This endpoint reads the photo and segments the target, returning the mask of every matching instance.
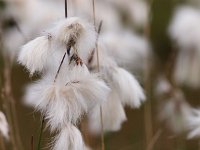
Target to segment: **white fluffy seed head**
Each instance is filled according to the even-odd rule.
[[[82,138],[80,131],[74,126],[70,124],[67,124],[60,132],[58,136],[54,139],[55,141],[54,140],[54,145],[52,149],[53,150],[85,150],[85,145]]]
[[[3,112],[0,111],[0,132],[5,139],[8,140],[9,140],[9,126],[6,118]]]
[[[180,47],[193,47],[199,45],[200,31],[200,12],[199,10],[189,6],[181,6],[183,7],[178,7],[175,12],[175,14],[169,27],[169,33],[172,38],[177,42]]]
[[[183,96],[181,92],[180,91],[176,91],[172,98],[169,99],[168,98],[166,103],[164,103],[163,107],[160,108],[159,117],[160,120],[163,121],[170,130],[177,134],[183,133],[183,132],[187,131],[188,127],[188,119],[191,115],[191,109],[188,103],[185,101]]]
[[[142,102],[146,101],[144,100],[146,99],[142,88],[138,82],[134,77],[134,76],[124,69],[119,67],[115,67],[113,68],[109,68],[109,70],[107,70],[107,77],[106,77],[112,88],[116,89],[119,94],[120,98],[122,104],[125,105],[129,106],[133,108],[137,108],[141,106]]]
[[[187,116],[187,123],[188,133],[187,138],[190,139],[195,138],[199,138],[200,136],[200,129],[199,125],[200,121],[200,111],[199,109],[195,109],[191,108],[191,114],[188,118]]]
[[[36,72],[40,72],[44,69],[44,65],[46,65],[47,61],[48,58],[49,60],[49,56],[51,49],[51,36],[41,36],[29,42],[25,45],[22,48],[19,54],[18,61],[18,62],[26,67],[30,72],[30,74],[32,74]]]
[[[103,124],[104,128],[104,132],[110,132],[117,131],[121,129],[122,123],[126,121],[126,115],[123,107],[119,99],[119,95],[115,92],[117,91],[111,91],[109,95],[107,101],[105,102],[101,105],[102,111]],[[91,133],[96,134],[100,134],[101,132],[101,124],[100,119],[101,121],[100,114],[100,106],[98,106],[94,108],[89,115],[89,126]]]
[[[89,54],[95,47],[96,38],[97,34],[96,35],[95,29],[93,25],[89,23],[84,20],[77,17],[72,17],[65,19],[61,20],[55,24],[55,26],[51,29],[48,31],[51,33],[55,36],[58,41],[67,46],[71,44],[73,50],[73,47],[78,52],[80,57],[84,60],[86,60],[86,58]]]
[[[25,99],[29,104],[33,104],[37,109],[41,111],[48,120],[48,124],[52,131],[62,129],[63,126],[69,122],[75,124],[80,120],[81,116],[88,112],[90,110],[97,105],[99,105],[105,101],[110,90],[108,87],[98,76],[90,74],[85,65],[81,66],[80,65],[72,68],[67,68],[70,69],[67,76],[63,74],[59,74],[59,77],[55,84],[53,82],[53,78],[51,75],[43,77],[43,79],[29,87],[26,94]]]

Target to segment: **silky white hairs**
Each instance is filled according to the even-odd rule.
[[[56,136],[54,143],[53,150],[66,150],[64,149],[69,150],[85,150],[85,145],[84,143],[80,132],[75,126],[71,125],[66,125],[59,134],[59,135]]]
[[[22,49],[20,52],[18,60],[22,65],[26,66],[26,68],[28,68],[30,72],[30,74],[33,74],[35,72],[41,72],[46,64],[49,56],[49,54],[51,50],[51,37],[49,36],[41,36],[31,41],[22,47]]]
[[[47,120],[47,124],[50,128],[51,132],[58,132],[53,149],[58,150],[68,149],[71,150],[82,150],[87,148],[83,143],[80,131],[75,127],[80,120],[82,116],[95,107],[99,107],[107,99],[110,89],[106,84],[99,76],[98,74],[91,74],[84,63],[84,59],[88,58],[89,53],[94,49],[96,40],[96,33],[93,26],[79,18],[67,18],[56,23],[52,28],[47,31],[47,35],[39,37],[25,45],[20,52],[18,61],[22,64],[29,70],[32,75],[35,72],[42,72],[42,78],[27,88],[25,99],[28,103],[33,105],[38,110],[42,112],[45,120]]]
[[[177,60],[174,71],[174,77],[176,82],[180,85],[185,85],[194,88],[198,88],[200,85],[200,65],[199,67],[200,61],[200,46],[199,42],[200,34],[200,11],[197,9],[190,6],[181,6],[183,7],[178,7],[175,12],[174,16],[169,27],[169,33],[171,37],[176,43],[180,49],[178,53]]]
[[[125,112],[123,106],[120,101],[119,96],[116,92],[117,91],[111,91],[109,95],[107,101],[102,104],[102,116],[103,120],[104,132],[106,132],[117,131],[121,129],[122,123],[126,121],[127,120]],[[93,134],[100,134],[101,132],[100,112],[100,109],[97,107],[96,106],[90,114],[89,112],[89,126]]]
[[[0,132],[4,138],[8,140],[9,138],[9,127],[6,117],[3,112],[0,111]]]
[[[116,62],[115,60],[107,50],[102,41],[100,41],[99,44],[99,61],[100,73],[105,82],[106,82],[111,89],[111,90],[107,99],[108,100],[103,103],[102,107],[104,127],[104,131],[107,132],[112,131],[116,131],[120,130],[121,127],[123,122],[126,121],[126,115],[123,107],[125,106],[129,106],[133,108],[138,108],[145,100],[145,96],[142,88],[138,82],[134,77],[134,76],[124,69],[119,67]],[[93,109],[89,115],[89,126],[91,130],[92,133],[99,134],[101,130],[101,125],[99,119],[100,115],[99,110],[95,109]],[[90,68],[94,71],[98,70],[96,52],[94,52],[94,57],[91,62],[88,63],[89,68]]]
[[[60,55],[62,51],[64,53],[66,50],[70,56],[69,52],[74,50],[74,51],[78,52],[80,57],[85,61],[90,52],[94,49],[96,40],[96,33],[93,26],[79,18],[71,17],[73,18],[64,19],[56,23],[52,28],[47,31],[48,34],[37,38],[23,46],[21,51],[20,51],[18,59],[19,62],[27,67],[31,74],[38,71],[41,72],[48,66],[53,67],[55,68],[55,64],[59,65],[61,57]],[[54,56],[59,55],[60,59]]]

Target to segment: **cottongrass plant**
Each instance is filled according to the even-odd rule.
[[[134,76],[124,69],[118,66],[114,58],[109,53],[101,39],[100,38],[98,43],[99,51],[99,67],[100,73],[105,82],[108,84],[111,89],[107,101],[104,102],[102,106],[102,111],[104,130],[105,132],[112,131],[116,131],[120,130],[122,123],[127,120],[125,112],[124,107],[124,106],[128,106],[132,108],[137,108],[141,106],[142,102],[146,101],[145,100],[145,96],[142,88]],[[94,109],[89,115],[89,125],[92,133],[97,134],[101,133],[100,115],[98,110]],[[95,57],[97,52],[95,51],[93,54],[93,58],[88,60],[88,65],[91,70],[95,72],[98,71],[97,57]]]
[[[200,136],[200,130],[199,126],[200,120],[200,112],[199,108],[193,108],[187,101],[185,97],[183,92],[179,89],[174,89],[174,87],[163,77],[162,77],[158,80],[157,85],[155,90],[156,92],[156,96],[160,98],[159,100],[160,101],[159,113],[158,117],[160,121],[166,125],[166,127],[170,129],[173,133],[177,135],[186,134],[186,135],[188,139],[199,138]]]
[[[189,6],[182,6],[177,8],[174,14],[173,18],[169,27],[169,33],[171,37],[176,43],[178,45],[179,51],[177,57],[177,59],[174,72],[174,77],[176,81],[179,85],[185,85],[194,88],[199,88],[200,86],[200,65],[199,67],[200,61],[200,47],[199,43],[200,33],[200,10],[196,8]]]
[[[37,110],[41,111],[47,121],[47,124],[50,128],[51,132],[58,132],[58,135],[54,138],[53,150],[61,150],[65,149],[74,150],[81,150],[86,149],[80,132],[76,126],[79,123],[82,116],[94,108],[98,107],[105,101],[110,90],[104,81],[100,78],[98,74],[91,74],[85,64],[86,59],[95,47],[96,37],[96,33],[93,26],[82,19],[73,17],[71,18],[64,19],[56,23],[52,28],[48,30],[46,35],[39,37],[23,46],[19,56],[18,61],[28,69],[31,75],[36,72],[42,73],[42,79],[33,84],[28,87],[25,99],[32,103]]]

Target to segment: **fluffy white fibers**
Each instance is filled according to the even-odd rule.
[[[84,60],[88,56],[90,51],[92,51],[95,47],[96,38],[96,34],[95,29],[93,25],[87,22],[83,19],[76,17],[69,17],[71,18],[63,19],[57,22],[53,28],[49,30],[56,38],[58,41],[66,45],[68,49],[70,46],[78,52],[80,57]]]
[[[26,67],[30,72],[30,74],[33,74],[35,72],[40,72],[43,70],[44,66],[47,62],[47,60],[51,51],[50,47],[51,45],[51,36],[41,36],[29,42],[23,46],[19,54],[18,61],[18,62]]]
[[[175,95],[172,98],[168,99],[167,100],[167,101],[160,110],[159,116],[160,120],[166,123],[166,124],[169,128],[171,130],[175,133],[178,134],[185,132],[188,128],[187,122],[188,124],[188,118],[191,117],[191,111],[190,107],[186,101],[185,101],[183,96],[181,92],[176,91]]]
[[[44,70],[45,69],[49,71],[57,71],[57,69],[65,52],[68,52],[69,57],[70,56],[74,53],[78,53],[84,63],[87,59],[90,53],[95,47],[96,37],[96,33],[93,26],[90,24],[79,18],[72,17],[72,18],[63,19],[63,20],[57,22],[55,26],[47,31],[48,35],[45,35],[37,38],[31,41],[22,47],[22,48],[19,55],[18,61],[25,66],[30,72],[32,74],[37,71],[38,72],[43,72]],[[68,66],[69,62],[68,63],[69,58],[68,55],[65,59],[65,66]]]
[[[200,121],[200,113],[199,109],[191,109],[192,113],[192,115],[189,115],[191,116],[187,118],[188,135],[187,137],[189,138],[187,139],[196,138],[200,137],[200,129],[199,125]]]
[[[110,90],[106,84],[100,78],[95,75],[90,74],[85,65],[81,66],[80,65],[72,68],[71,69],[67,76],[62,77],[62,74],[59,74],[59,77],[56,83],[53,82],[53,76],[47,76],[38,82],[29,86],[29,87],[26,93],[25,100],[27,102],[34,105],[39,110],[44,113],[45,116],[48,120],[48,124],[52,130],[58,129],[58,130],[62,128],[66,123],[70,122],[76,124],[79,120],[82,115],[87,112],[92,108],[100,104],[107,99],[107,96]]]
[[[199,10],[189,6],[181,6],[183,7],[178,7],[175,12],[174,16],[171,23],[169,27],[169,32],[171,37],[182,47],[192,47],[198,45],[200,36],[200,12]]]
[[[9,127],[6,117],[3,112],[0,111],[0,132],[4,138],[8,140],[9,138]]]
[[[75,126],[68,124],[60,131],[60,132],[55,139],[53,148],[51,149],[54,150],[87,150],[85,149],[85,145],[84,143],[80,132]]]
[[[147,40],[147,39],[136,34],[131,31],[127,30],[127,31],[116,32],[112,33],[113,32],[103,34],[101,38],[99,40],[106,44],[105,45],[107,49],[107,53],[112,56],[119,66],[126,68],[129,70],[133,71],[138,70],[142,70],[145,64],[147,58],[149,57],[150,53],[150,46]],[[123,35],[123,38],[121,38],[121,35]]]
[[[125,105],[129,106],[133,108],[137,108],[141,106],[142,102],[146,101],[144,100],[146,99],[142,88],[138,82],[134,77],[134,76],[129,73],[129,72],[124,69],[119,67],[115,67],[115,68],[110,69],[111,75],[111,80],[112,84],[119,94],[120,98],[121,101],[123,105]]]
[[[124,121],[126,121],[126,115],[123,107],[119,99],[119,95],[114,91],[110,92],[110,93],[106,102],[102,104],[102,114],[104,131],[107,132],[113,131],[117,131],[121,129],[121,126]],[[89,115],[89,125],[90,129],[93,134],[97,134],[101,133],[101,124],[100,111],[100,107],[97,107],[93,109]]]

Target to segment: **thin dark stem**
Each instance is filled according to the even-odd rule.
[[[68,7],[67,3],[68,5],[67,0],[65,0],[65,18],[69,17],[68,16],[68,8],[67,5]]]
[[[66,51],[63,56],[60,64],[54,79],[54,82],[56,82],[58,76],[62,66],[65,58],[66,56]]]
[[[103,21],[101,19],[98,29],[98,33],[97,31],[98,35],[99,35],[101,31],[103,23]]]
[[[93,12],[93,20],[94,28],[96,25],[96,20],[95,7],[95,0],[92,0]],[[96,29],[96,28],[95,27],[95,29]]]
[[[34,150],[34,138],[32,134],[31,139],[31,150]]]
[[[39,138],[38,143],[37,150],[40,150],[41,148],[41,144],[43,132],[44,126],[45,117],[43,117],[40,130]]]

